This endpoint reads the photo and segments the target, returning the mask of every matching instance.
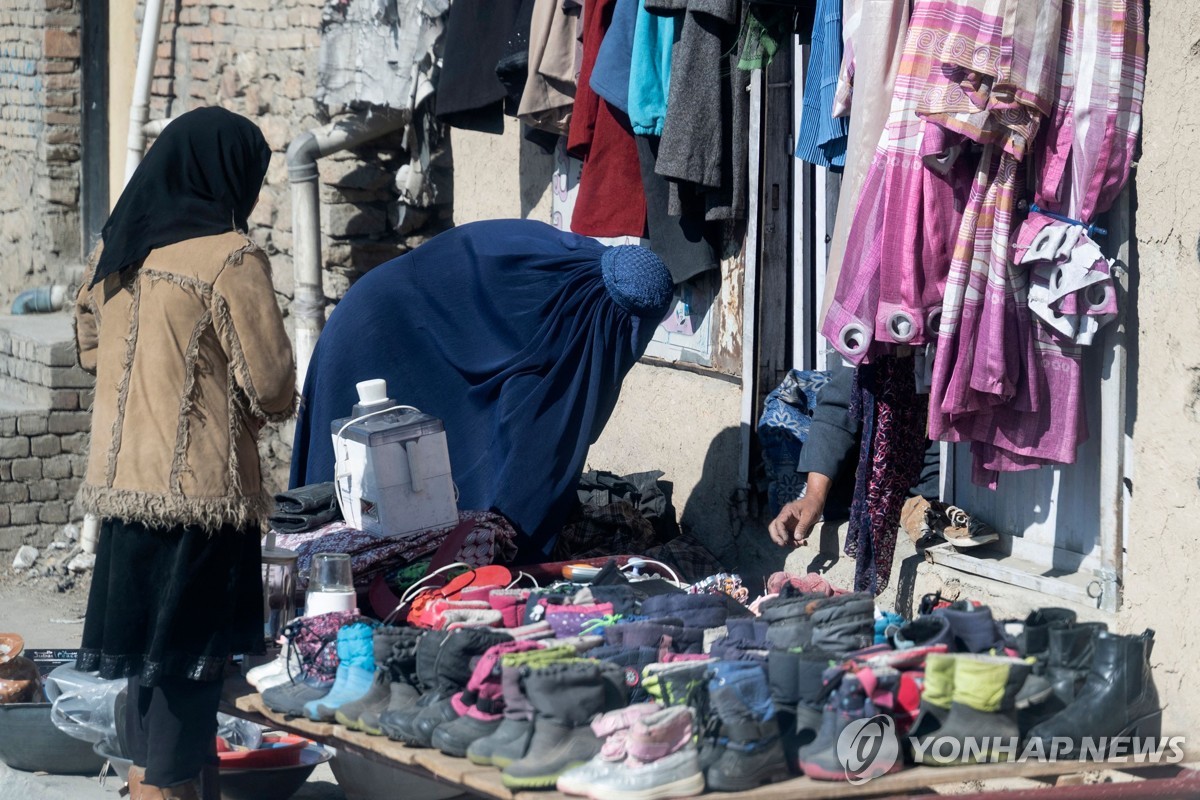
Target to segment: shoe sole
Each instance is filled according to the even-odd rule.
[[[342,725],[350,730],[357,731],[364,730],[359,720],[352,720],[345,714],[339,710],[334,715],[337,723]]]
[[[479,766],[498,766],[490,756],[484,756],[473,754],[468,750],[466,757],[470,763]]]
[[[506,773],[502,773],[502,782],[505,787],[511,789],[548,789],[555,788],[560,775],[570,769],[580,766],[586,762],[580,761],[568,764],[560,771],[546,775],[542,775],[523,777],[512,776]]]
[[[691,797],[703,793],[705,786],[705,778],[700,772],[688,777],[647,789],[623,791],[604,784],[590,790],[588,796],[593,800],[669,800],[673,798]]]
[[[708,779],[708,787],[714,791],[729,792],[742,792],[751,791],[765,785],[790,780],[794,776],[785,767],[778,771],[761,777],[754,781],[732,782]]]

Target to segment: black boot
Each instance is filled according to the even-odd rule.
[[[1097,635],[1108,630],[1106,623],[1086,623],[1071,627],[1050,631],[1047,664],[1047,676],[1053,688],[1054,695],[1064,708],[1072,702],[1086,681],[1094,656]]]
[[[447,631],[428,631],[416,642],[413,660],[416,688],[419,694],[415,700],[411,700],[411,694],[400,689],[397,693],[397,684],[393,684],[393,699],[388,710],[381,714],[379,724],[382,731],[391,739],[403,741],[406,736],[411,736],[411,726],[420,710],[440,698],[432,691],[436,681],[436,668],[439,654],[448,635]]]
[[[431,693],[439,698],[428,703],[413,719],[411,724],[400,738],[411,746],[430,747],[435,730],[441,725],[455,719],[459,716],[452,703],[452,696],[464,690],[470,678],[475,663],[491,646],[512,641],[512,637],[500,629],[486,628],[463,628],[451,631],[441,648],[435,668],[435,682]]]
[[[1060,713],[1034,727],[1028,737],[1041,739],[1049,749],[1053,739],[1069,739],[1072,744],[1068,757],[1077,757],[1083,747],[1083,738],[1088,737],[1097,742],[1100,738],[1133,737],[1155,740],[1161,736],[1161,709],[1150,663],[1154,632],[1148,629],[1144,634],[1126,636],[1105,632],[1096,633],[1094,644],[1095,651],[1086,681],[1072,702]]]

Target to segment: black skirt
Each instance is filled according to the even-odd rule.
[[[256,531],[241,531],[229,525],[212,534],[195,527],[154,528],[135,522],[108,520],[102,524],[77,669],[99,672],[106,680],[137,675],[144,686],[153,686],[165,675],[204,681],[221,679],[227,658],[234,653],[261,653],[264,649],[264,630],[260,540]]]

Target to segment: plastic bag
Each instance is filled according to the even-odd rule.
[[[117,698],[127,687],[127,679],[105,680],[92,673],[79,672],[70,665],[63,665],[53,670],[45,679],[45,694],[52,704],[51,719],[55,726],[71,737],[92,743],[102,742],[111,749],[118,745],[118,735],[116,714]]]
[[[218,723],[217,737],[225,741],[231,749],[241,749],[256,750],[262,745],[264,729],[258,724],[222,713],[218,713],[217,717]]]

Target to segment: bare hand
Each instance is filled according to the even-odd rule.
[[[779,514],[769,525],[769,533],[772,540],[779,546],[792,546],[797,547],[805,545],[812,531],[822,516],[824,503],[815,497],[806,496],[787,504],[782,508]]]

